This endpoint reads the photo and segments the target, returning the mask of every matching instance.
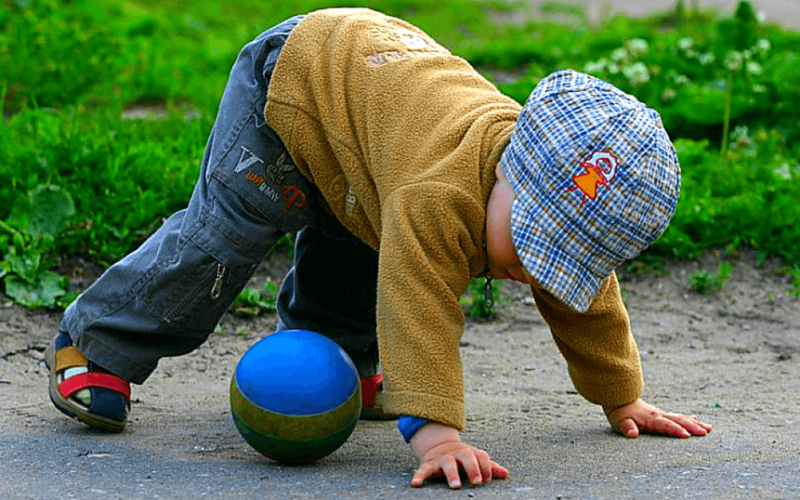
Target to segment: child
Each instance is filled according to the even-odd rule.
[[[458,301],[472,277],[483,275],[527,283],[566,360],[576,389],[587,399],[602,406],[612,427],[631,439],[643,431],[682,437],[705,435],[712,428],[692,417],[664,412],[641,401],[642,369],[613,269],[645,248],[665,230],[678,199],[680,174],[677,157],[656,113],[607,83],[573,71],[557,72],[540,82],[523,108],[500,92],[473,69],[412,25],[366,9],[330,9],[292,18],[262,34],[242,50],[232,70],[204,156],[200,178],[187,208],[173,215],[140,248],[110,268],[69,307],[45,358],[51,370],[50,395],[58,409],[90,425],[118,432],[126,426],[131,382],[142,384],[162,357],[184,354],[200,346],[276,241],[287,232],[298,232],[294,266],[283,283],[279,299],[279,328],[304,328],[330,335],[352,356],[363,379],[365,418],[400,418],[398,427],[421,461],[411,485],[443,474],[451,488],[460,488],[459,470],[475,485],[508,475],[487,453],[460,442],[459,431],[465,424],[459,342],[465,321]]]

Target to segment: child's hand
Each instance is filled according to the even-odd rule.
[[[508,474],[507,470],[493,461],[485,451],[472,447],[461,442],[458,431],[453,428],[432,422],[420,428],[411,440],[412,447],[420,460],[420,466],[414,475],[411,483],[413,487],[422,487],[426,479],[444,476],[450,488],[456,489],[461,487],[460,472],[463,472],[472,485],[488,483],[494,478],[505,479]]]
[[[673,437],[686,438],[693,436],[704,436],[712,431],[712,426],[704,423],[693,416],[665,412],[641,400],[641,398],[627,405],[611,410],[605,409],[606,416],[612,427],[621,434],[629,438],[636,438],[642,432],[668,435]]]

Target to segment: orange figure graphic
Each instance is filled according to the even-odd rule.
[[[599,184],[609,189],[611,188],[609,184],[616,174],[618,163],[618,159],[611,153],[606,151],[594,152],[589,159],[580,163],[587,172],[574,176],[572,179],[575,185],[571,187],[567,190],[568,193],[577,189],[581,191],[582,195],[581,208],[583,206],[587,198],[592,200],[596,199]]]

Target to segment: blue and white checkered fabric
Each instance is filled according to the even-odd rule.
[[[501,158],[501,163],[515,193],[511,218],[512,240],[523,265],[538,284],[574,310],[585,312],[598,292],[604,279],[624,261],[634,258],[665,231],[674,212],[680,189],[680,169],[676,152],[656,112],[612,85],[588,75],[568,70],[551,74],[536,86],[522,110],[508,145]]]

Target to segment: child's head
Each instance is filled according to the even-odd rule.
[[[513,243],[526,270],[537,283],[571,308],[585,313],[607,276],[624,261],[634,258],[664,232],[674,212],[680,190],[680,168],[675,150],[656,112],[612,85],[593,77],[570,70],[551,74],[537,85],[523,108],[500,163],[513,188],[514,194],[510,223]]]

